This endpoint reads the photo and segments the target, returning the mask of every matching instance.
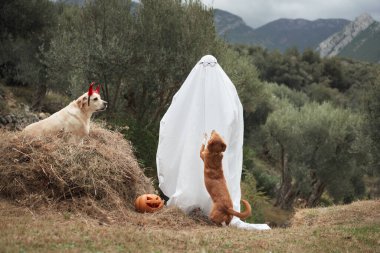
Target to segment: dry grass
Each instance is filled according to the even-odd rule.
[[[292,219],[291,223],[293,227],[306,226],[324,226],[325,224],[332,225],[340,225],[349,223],[355,224],[366,223],[370,223],[374,220],[380,222],[380,201],[358,201],[348,205],[341,205],[328,207],[308,209],[301,209],[295,213]]]
[[[150,214],[136,214],[143,222],[139,224],[126,220],[109,225],[105,225],[97,220],[77,213],[57,212],[53,210],[48,210],[42,213],[36,212],[28,208],[15,206],[0,200],[0,251],[7,252],[297,252],[380,252],[380,222],[377,216],[371,216],[376,210],[371,211],[374,206],[379,210],[379,202],[373,201],[358,202],[352,205],[322,209],[313,209],[314,217],[321,219],[340,208],[347,210],[346,220],[338,224],[329,222],[333,220],[317,223],[311,226],[301,223],[289,228],[279,228],[268,231],[245,231],[227,227],[218,227],[205,225],[180,213],[175,209],[167,209],[162,212],[167,219],[171,219],[171,224],[164,220],[158,224],[162,217],[160,213]],[[358,214],[352,218],[351,213]],[[302,209],[303,213],[310,211]]]

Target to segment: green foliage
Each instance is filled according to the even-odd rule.
[[[380,70],[376,73],[378,73],[376,81],[374,85],[368,89],[366,96],[367,99],[366,114],[368,118],[368,126],[373,145],[372,148],[372,152],[374,156],[373,172],[370,174],[375,174],[380,175],[380,74]],[[380,184],[380,179],[379,182]]]
[[[360,83],[365,84],[373,81],[373,65],[351,60],[344,60],[336,57],[330,58],[320,58],[319,54],[311,50],[305,50],[302,54],[293,48],[289,49],[283,54],[276,51],[271,52],[265,49],[257,47],[239,46],[235,46],[235,50],[241,54],[249,57],[251,61],[257,68],[263,81],[272,82],[285,85],[292,89],[303,90],[312,84],[320,84],[330,88],[337,89],[341,92],[345,92],[351,87]]]
[[[50,91],[46,94],[45,98],[42,103],[42,111],[52,114],[60,110],[68,105],[71,101],[67,96],[51,91]]]
[[[253,161],[254,154],[254,150],[248,146],[244,146],[243,151],[243,170],[248,171],[250,171],[254,166],[254,159]]]
[[[334,204],[334,202],[332,198],[326,193],[325,193],[321,196],[318,206],[323,207],[333,206]]]
[[[306,126],[301,126],[300,122],[308,122],[298,108],[306,107],[311,101],[322,104],[329,101],[332,109],[349,108],[352,113],[361,114],[367,110],[368,105],[377,100],[372,97],[373,89],[376,85],[378,66],[354,61],[335,58],[321,59],[318,54],[310,50],[306,50],[301,54],[294,49],[290,49],[285,53],[271,52],[259,48],[239,46],[234,49],[241,54],[248,56],[258,69],[263,80],[271,83],[264,85],[270,95],[266,102],[259,105],[253,116],[245,118],[245,131],[249,134],[246,138],[248,145],[254,147],[258,157],[272,163],[281,162],[281,144],[287,151],[295,149],[293,156],[289,155],[289,164],[294,182],[288,196],[295,194],[306,198],[310,197],[319,184],[321,190],[327,189],[336,201],[348,201],[364,196],[363,174],[372,171],[371,157],[379,152],[375,151],[366,129],[366,119],[362,118],[359,128],[355,121],[348,121],[346,128],[361,129],[354,133],[358,141],[354,146],[361,146],[361,150],[348,158],[333,158],[328,151],[329,147],[321,146],[318,150],[328,152],[320,155],[320,159],[326,159],[335,165],[328,168],[335,173],[344,174],[343,180],[332,181],[325,186],[318,178],[327,178],[328,173],[316,177],[307,161],[313,156],[310,152],[303,155],[304,150],[295,147],[304,147],[297,139],[305,138],[302,133]],[[275,117],[277,121],[276,126],[272,125],[270,139],[278,144],[274,150],[268,138],[262,137],[268,134],[268,122],[273,120]],[[322,133],[331,131],[321,127],[313,126]],[[327,118],[314,117],[322,122],[326,122]],[[343,166],[347,166],[347,173],[342,173]],[[263,129],[257,127],[267,123]],[[344,129],[342,122],[341,125],[335,127]],[[331,120],[335,117],[331,110]],[[259,175],[255,175],[259,183]],[[314,141],[310,137],[307,141]],[[285,84],[280,86],[276,83]],[[338,169],[337,164],[341,163]],[[314,112],[309,112],[312,116]],[[332,187],[338,185],[341,187]]]
[[[347,103],[346,99],[342,93],[341,93],[336,89],[331,88],[326,85],[313,83],[305,88],[304,90],[307,95],[310,99],[312,101],[319,102],[317,103],[330,102],[337,106],[341,106]]]
[[[39,33],[44,32],[45,27],[50,18],[50,12],[53,5],[46,0],[24,1],[26,0],[5,0],[0,3],[1,14],[0,19],[0,29],[1,37],[6,37],[10,36],[15,38],[16,37],[30,38],[35,36],[35,33]]]
[[[361,62],[345,61],[344,76],[353,84],[349,87],[351,88],[345,92],[348,102],[348,106],[353,110],[360,113],[364,111],[365,113],[368,108],[368,104],[371,103],[373,91],[373,87],[374,87],[379,83],[379,79],[380,67],[378,64],[370,64]]]
[[[18,101],[22,103],[27,104],[29,105],[33,103],[33,95],[34,91],[33,87],[29,86],[23,87],[25,86],[13,86],[11,90],[12,93],[17,100]]]
[[[8,110],[5,98],[6,94],[6,91],[2,83],[0,81],[0,114],[3,113],[7,113],[8,111]]]
[[[281,100],[285,100],[292,104],[294,106],[298,108],[303,106],[304,105],[309,102],[309,98],[308,97],[305,93],[295,90],[291,89],[288,87],[284,85],[279,85],[275,83],[266,83],[266,88],[270,94],[272,94],[271,100],[272,106],[275,109],[282,103],[278,101]]]
[[[298,109],[290,104],[286,101],[282,101],[281,106],[269,116],[264,128],[267,133],[270,153],[280,161],[281,153],[284,149],[288,157],[289,166],[293,180],[293,184],[301,196],[309,198],[313,192],[313,184],[314,180],[318,180],[329,192],[336,201],[340,201],[355,190],[355,186],[352,181],[363,169],[363,167],[369,160],[368,154],[369,146],[368,138],[363,135],[363,118],[347,110],[335,108],[331,105],[327,103],[321,105],[314,103],[310,103]]]
[[[219,63],[223,68],[234,84],[236,88],[243,107],[244,113],[245,135],[245,140],[248,141],[259,127],[260,124],[264,123],[268,115],[272,110],[272,106],[270,102],[270,94],[269,90],[265,88],[265,84],[259,79],[259,75],[257,70],[247,56],[220,42],[219,41],[216,55]]]
[[[314,78],[311,74],[307,67],[312,68],[317,68],[313,65],[318,65],[318,61],[309,67],[310,64],[301,60],[301,56],[296,49],[288,49],[284,55],[276,51],[272,52],[269,52],[265,50],[255,49],[257,50],[248,50],[248,53],[251,57],[252,61],[257,67],[259,69],[261,78],[266,81],[271,82],[275,82],[279,84],[284,84],[291,88],[300,89],[309,83],[313,81]]]
[[[273,171],[273,168],[268,168],[267,165],[263,162],[259,160],[258,159],[255,163],[255,167],[253,168],[251,172],[255,179],[257,184],[256,185],[257,189],[258,189],[263,192],[268,196],[272,198],[274,198],[276,194],[276,187],[279,183],[279,176],[275,175]]]
[[[327,189],[332,196],[337,201],[341,200],[355,190],[357,185],[353,184],[353,180],[363,171],[363,165],[367,164],[369,157],[367,156],[369,149],[368,140],[363,133],[363,117],[353,114],[347,110],[338,109],[334,108],[328,104],[322,104],[321,106],[311,105],[304,108],[300,111],[305,117],[300,126],[302,130],[302,150],[298,150],[299,154],[297,163],[303,165],[316,172],[318,178],[327,185]],[[363,193],[357,192],[355,196],[360,197]]]
[[[267,101],[269,97],[269,93],[264,89],[264,85],[259,79],[259,75],[255,66],[250,62],[249,58],[243,55],[239,54],[231,48],[223,44],[219,43],[218,47],[219,46],[217,54],[218,61],[232,81],[236,87],[241,101],[243,105],[246,114],[255,112],[259,106]]]
[[[48,67],[48,72],[49,78],[55,85],[51,88],[60,89],[65,89],[71,92],[75,97],[83,93],[90,81],[96,81],[103,84],[102,90],[104,98],[110,103],[112,109],[116,109],[122,86],[126,84],[126,75],[131,64],[132,53],[130,49],[132,42],[131,34],[133,34],[132,14],[130,12],[130,1],[124,0],[114,0],[110,1],[100,0],[89,1],[81,8],[74,6],[64,6],[58,21],[58,28],[55,32],[49,49],[45,55],[45,63]]]
[[[126,138],[132,142],[134,147],[136,156],[139,158],[139,162],[145,169],[145,174],[149,177],[156,178],[157,174],[155,169],[156,167],[156,151],[158,144],[158,132],[153,129],[146,128],[145,126],[140,125],[137,121],[129,120],[127,123],[129,129],[123,131]]]
[[[279,182],[278,176],[273,173],[273,169],[267,164],[263,161],[255,158],[255,153],[253,149],[249,145],[245,145],[243,149],[243,171],[242,180],[247,183],[251,181],[250,177],[253,176],[254,178],[254,185],[250,186],[266,194],[265,195],[273,198],[275,195],[276,186]],[[244,177],[248,176],[248,178]]]
[[[342,63],[339,59],[335,58],[327,58],[324,60],[323,69],[323,75],[327,77],[330,83],[331,88],[335,88],[339,90],[339,91],[343,91],[347,90],[350,86],[350,84],[345,80],[343,70]]]
[[[266,206],[267,206],[268,201],[268,197],[266,197],[264,193],[256,190],[257,189],[256,185],[256,181],[253,175],[249,173],[245,173],[243,182],[242,183],[242,198],[247,200],[251,205],[252,209],[252,216],[247,219],[248,222],[255,223],[264,223],[265,221],[264,211]]]
[[[56,10],[53,3],[48,0],[37,0],[33,1],[25,0],[17,0],[13,1],[1,1],[0,6],[0,42],[2,46],[0,49],[0,77],[6,80],[6,84],[28,84],[37,85],[42,82],[45,82],[45,66],[39,62],[41,55],[39,49],[41,45],[50,43],[49,42],[51,28],[55,26],[55,16]]]
[[[133,79],[130,81],[131,85],[127,95],[129,102],[128,113],[135,113],[135,118],[150,125],[156,124],[167,108],[173,96],[185,79],[191,69],[201,56],[207,54],[211,54],[216,46],[216,35],[214,29],[212,12],[208,10],[198,1],[187,1],[183,4],[181,1],[167,0],[158,1],[152,0],[145,0],[140,2],[142,5],[137,9],[135,46]]]
[[[83,85],[91,81],[97,81],[104,84],[103,94],[110,106],[110,112],[114,113],[122,109],[130,117],[136,120],[141,124],[156,125],[170,102],[171,98],[181,85],[194,63],[204,54],[211,53],[215,45],[216,37],[213,25],[212,12],[204,8],[199,1],[191,1],[184,3],[180,1],[168,0],[156,1],[144,0],[132,14],[131,7],[131,2],[127,0],[96,0],[86,2],[82,8],[71,6],[65,7],[59,19],[59,28],[56,32],[49,51],[46,55],[46,63],[49,67],[49,76],[58,85],[76,93],[85,89]]]

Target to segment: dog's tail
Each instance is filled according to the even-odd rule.
[[[231,215],[233,215],[240,218],[241,219],[245,219],[250,216],[251,216],[251,207],[247,200],[242,200],[243,203],[245,207],[245,211],[241,213],[236,211],[231,208],[227,209],[227,213]]]

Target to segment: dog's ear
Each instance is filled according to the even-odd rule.
[[[221,152],[224,152],[226,149],[226,144],[223,142],[220,143],[221,147]]]
[[[87,100],[87,96],[82,97],[84,98],[78,98],[76,102],[79,108],[82,109],[85,105]]]

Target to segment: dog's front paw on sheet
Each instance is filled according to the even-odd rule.
[[[206,145],[207,144],[208,136],[206,132],[203,134],[203,144]]]

